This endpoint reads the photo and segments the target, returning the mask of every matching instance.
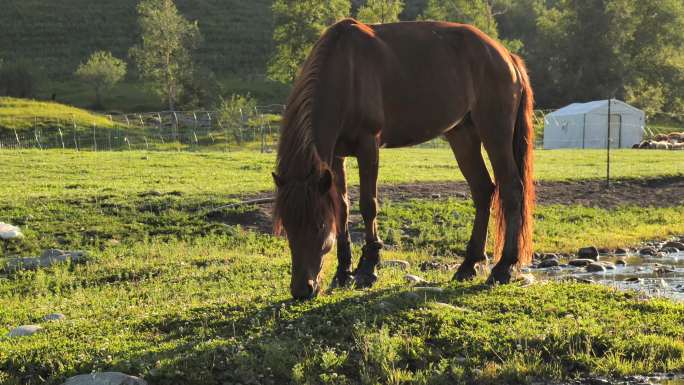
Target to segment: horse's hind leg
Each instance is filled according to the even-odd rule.
[[[476,275],[475,264],[488,261],[485,249],[492,198],[495,188],[485,164],[481,151],[481,141],[471,121],[468,120],[450,131],[445,135],[454,153],[461,171],[469,185],[476,210],[471,236],[467,246],[465,258],[453,278],[460,281],[472,279]]]
[[[500,197],[500,203],[502,207],[503,218],[497,220],[503,220],[505,233],[499,235],[503,240],[503,248],[500,260],[492,270],[488,283],[509,283],[513,266],[518,263],[520,241],[519,237],[522,230],[522,216],[523,188],[522,179],[513,152],[514,113],[505,113],[500,110],[498,114],[490,113],[478,115],[475,122],[492,165]],[[506,115],[512,118],[507,120]]]
[[[335,182],[337,191],[339,195],[339,211],[337,229],[337,251],[338,265],[336,274],[333,282],[333,286],[345,286],[351,283],[353,277],[351,270],[352,259],[351,242],[348,226],[349,202],[347,192],[345,163],[345,158],[336,157],[333,162],[333,171],[335,175]]]
[[[370,136],[360,141],[356,156],[357,156],[360,176],[360,209],[365,225],[365,237],[366,243],[363,248],[363,252],[357,268],[355,274],[356,285],[360,287],[371,287],[377,280],[377,276],[375,273],[375,268],[379,262],[380,258],[380,251],[383,245],[377,234],[377,227],[376,220],[378,212],[377,191],[377,183],[379,163],[379,149],[376,140],[374,136]]]

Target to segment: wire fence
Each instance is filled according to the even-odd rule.
[[[0,150],[33,149],[69,149],[81,151],[114,151],[137,150],[168,151],[220,151],[251,150],[266,153],[274,151],[277,144],[281,116],[285,109],[283,105],[258,106],[248,111],[241,111],[237,121],[226,121],[219,111],[176,111],[107,115],[89,115],[82,117],[71,115],[45,117],[25,116],[0,119]],[[626,117],[619,113],[611,114],[610,121],[606,112],[596,112],[589,115],[556,116],[549,110],[535,110],[534,117],[537,148],[650,148],[684,150],[684,123],[684,116],[664,113],[653,114],[653,118],[641,121]],[[439,138],[420,145],[425,148],[449,147],[443,139]]]
[[[227,121],[222,115],[221,111],[171,111],[129,114],[80,116],[71,115],[43,117],[32,116],[14,117],[0,121],[0,149],[71,149],[81,151],[159,150],[194,151],[206,150],[227,151],[238,149],[252,149],[264,152],[272,152],[277,142],[280,120],[284,109],[282,105],[259,106],[249,111],[241,111],[237,120]]]

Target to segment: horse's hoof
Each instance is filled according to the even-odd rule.
[[[374,273],[369,274],[363,273],[357,273],[354,278],[355,282],[355,286],[358,288],[369,288],[373,286],[377,280],[378,278],[376,274]]]
[[[510,269],[503,269],[495,267],[492,271],[489,277],[486,282],[489,285],[502,284],[506,284],[510,283],[511,279],[511,273]]]
[[[477,274],[477,273],[474,267],[470,266],[467,267],[463,265],[461,265],[453,277],[453,280],[460,282],[469,281],[475,278]]]
[[[355,278],[352,272],[344,271],[346,272],[338,272],[335,276],[331,285],[331,288],[342,288],[349,287],[355,282]]]

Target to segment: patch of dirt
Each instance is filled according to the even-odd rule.
[[[580,205],[599,208],[609,209],[624,205],[633,205],[659,207],[684,206],[684,175],[663,178],[647,179],[626,179],[613,181],[608,188],[604,180],[562,181],[537,181],[537,203],[544,205]],[[466,182],[425,182],[407,184],[379,186],[379,199],[399,202],[411,199],[441,199],[451,197],[457,199],[470,199],[470,190]],[[266,232],[272,232],[272,204],[264,204],[242,213],[230,212],[217,212],[207,215],[209,220],[218,221],[228,224],[238,224],[246,228]],[[349,193],[352,202],[357,203],[359,194],[358,187],[351,187]],[[273,194],[269,192],[241,198],[242,199],[257,199],[269,197]],[[351,216],[350,221],[360,221],[360,217]]]
[[[684,205],[684,176],[649,179],[628,179],[613,181],[610,187],[606,187],[606,182],[602,180],[564,181],[537,181],[537,203],[545,205],[559,204],[566,205],[581,205],[585,206],[610,209],[623,205],[634,205],[658,207],[670,207]],[[470,191],[466,182],[429,182],[417,184],[407,184],[388,186],[379,186],[379,198],[383,200],[400,201],[410,199],[435,199],[451,197],[470,199]],[[358,199],[358,189],[353,188],[350,195],[353,200]]]

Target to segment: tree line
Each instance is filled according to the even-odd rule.
[[[314,43],[328,26],[345,17],[354,17],[366,23],[381,23],[415,20],[442,20],[472,24],[503,43],[511,51],[520,54],[527,62],[537,96],[537,107],[556,108],[569,103],[613,97],[625,100],[651,114],[660,110],[684,116],[684,27],[684,1],[678,0],[275,0],[272,6],[274,26],[273,39],[276,48],[268,65],[267,76],[275,81],[290,85]],[[102,108],[102,96],[125,77],[130,67],[143,82],[154,89],[168,109],[224,106],[236,98],[221,99],[220,83],[196,59],[196,51],[203,39],[198,22],[188,20],[177,10],[173,0],[140,0],[137,10],[140,35],[126,58],[116,58],[107,51],[96,51],[75,70],[75,77],[92,86],[96,107]],[[35,83],[30,76],[30,66],[25,63],[4,63],[0,62],[0,94],[30,96]]]
[[[611,98],[623,99],[649,113],[663,111],[684,115],[684,1],[675,0],[427,0],[415,20],[440,20],[472,24],[500,41],[510,50],[519,54],[527,61],[537,96],[537,105],[544,108],[559,107],[572,102]],[[354,16],[366,23],[399,21],[405,4],[402,0],[369,0],[360,3],[348,0],[275,0],[273,7],[276,24],[274,36],[278,48],[269,65],[269,76],[278,81],[291,82],[304,58],[324,28],[343,17]]]

